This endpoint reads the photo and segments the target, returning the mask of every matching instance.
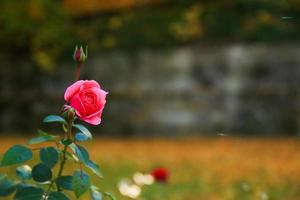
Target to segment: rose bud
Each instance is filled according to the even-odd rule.
[[[74,119],[74,118],[76,114],[75,110],[76,109],[72,108],[68,110],[67,115],[68,120],[70,120]]]
[[[103,110],[106,103],[106,98],[107,92],[101,89],[100,85],[94,80],[80,80],[68,87],[64,94],[64,98],[75,111],[76,115],[82,120],[90,124],[95,125],[100,124]]]
[[[154,177],[155,181],[163,183],[166,183],[168,181],[169,177],[169,172],[166,168],[160,167],[159,168],[155,168],[151,173],[152,176]]]
[[[86,47],[86,51],[84,53],[84,51],[81,45],[78,49],[78,46],[76,46],[75,49],[73,56],[73,58],[76,62],[81,63],[83,62],[87,59],[88,55],[88,47]]]
[[[64,105],[61,110],[61,114],[69,120],[75,119],[74,118],[76,114],[75,109],[72,107],[68,105]]]

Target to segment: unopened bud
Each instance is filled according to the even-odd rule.
[[[76,44],[75,50],[73,56],[73,58],[76,62],[81,63],[85,61],[87,59],[88,55],[88,48],[86,45],[85,53],[82,46],[78,47]]]
[[[73,120],[76,115],[76,112],[74,108],[68,105],[64,105],[61,111],[62,114],[69,120]]]
[[[76,114],[75,109],[74,108],[70,108],[67,113],[68,120],[74,120],[74,118]]]

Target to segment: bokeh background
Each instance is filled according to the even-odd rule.
[[[0,0],[0,133],[7,141],[3,148],[11,141],[32,135],[40,128],[54,132],[58,127],[47,128],[41,122],[44,115],[57,114],[64,103],[63,96],[66,87],[74,81],[75,65],[72,56],[76,44],[89,46],[89,57],[82,70],[82,79],[97,79],[103,88],[109,92],[107,105],[104,111],[102,125],[91,128],[96,136],[102,136],[96,144],[94,156],[103,164],[110,181],[105,187],[114,189],[119,176],[129,176],[136,170],[146,171],[158,165],[167,166],[174,175],[173,185],[156,186],[145,193],[145,199],[284,199],[296,199],[300,194],[300,161],[298,137],[300,130],[300,0],[228,0],[224,1],[190,0],[78,0]]]

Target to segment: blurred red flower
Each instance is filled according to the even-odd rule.
[[[155,181],[163,183],[166,183],[168,181],[169,177],[169,172],[166,168],[160,167],[156,168],[151,172],[152,177],[153,176],[155,180]]]

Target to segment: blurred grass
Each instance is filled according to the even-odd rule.
[[[139,171],[146,173],[151,171],[154,167],[163,166],[170,170],[171,176],[168,184],[156,184],[143,188],[142,199],[153,200],[197,200],[201,199],[216,200],[246,200],[250,199],[273,200],[295,200],[299,199],[300,193],[300,141],[296,139],[266,139],[206,138],[162,139],[116,139],[98,138],[84,145],[90,150],[91,158],[99,163],[105,179],[101,180],[94,177],[94,182],[104,191],[112,192],[117,198],[126,200],[127,198],[121,196],[117,190],[116,185],[120,179],[126,177],[130,178],[134,172]],[[4,152],[8,147],[15,143],[26,143],[26,138],[1,138],[2,144],[0,147],[0,152]],[[14,172],[14,166],[3,171]],[[65,171],[72,171],[73,166]]]

